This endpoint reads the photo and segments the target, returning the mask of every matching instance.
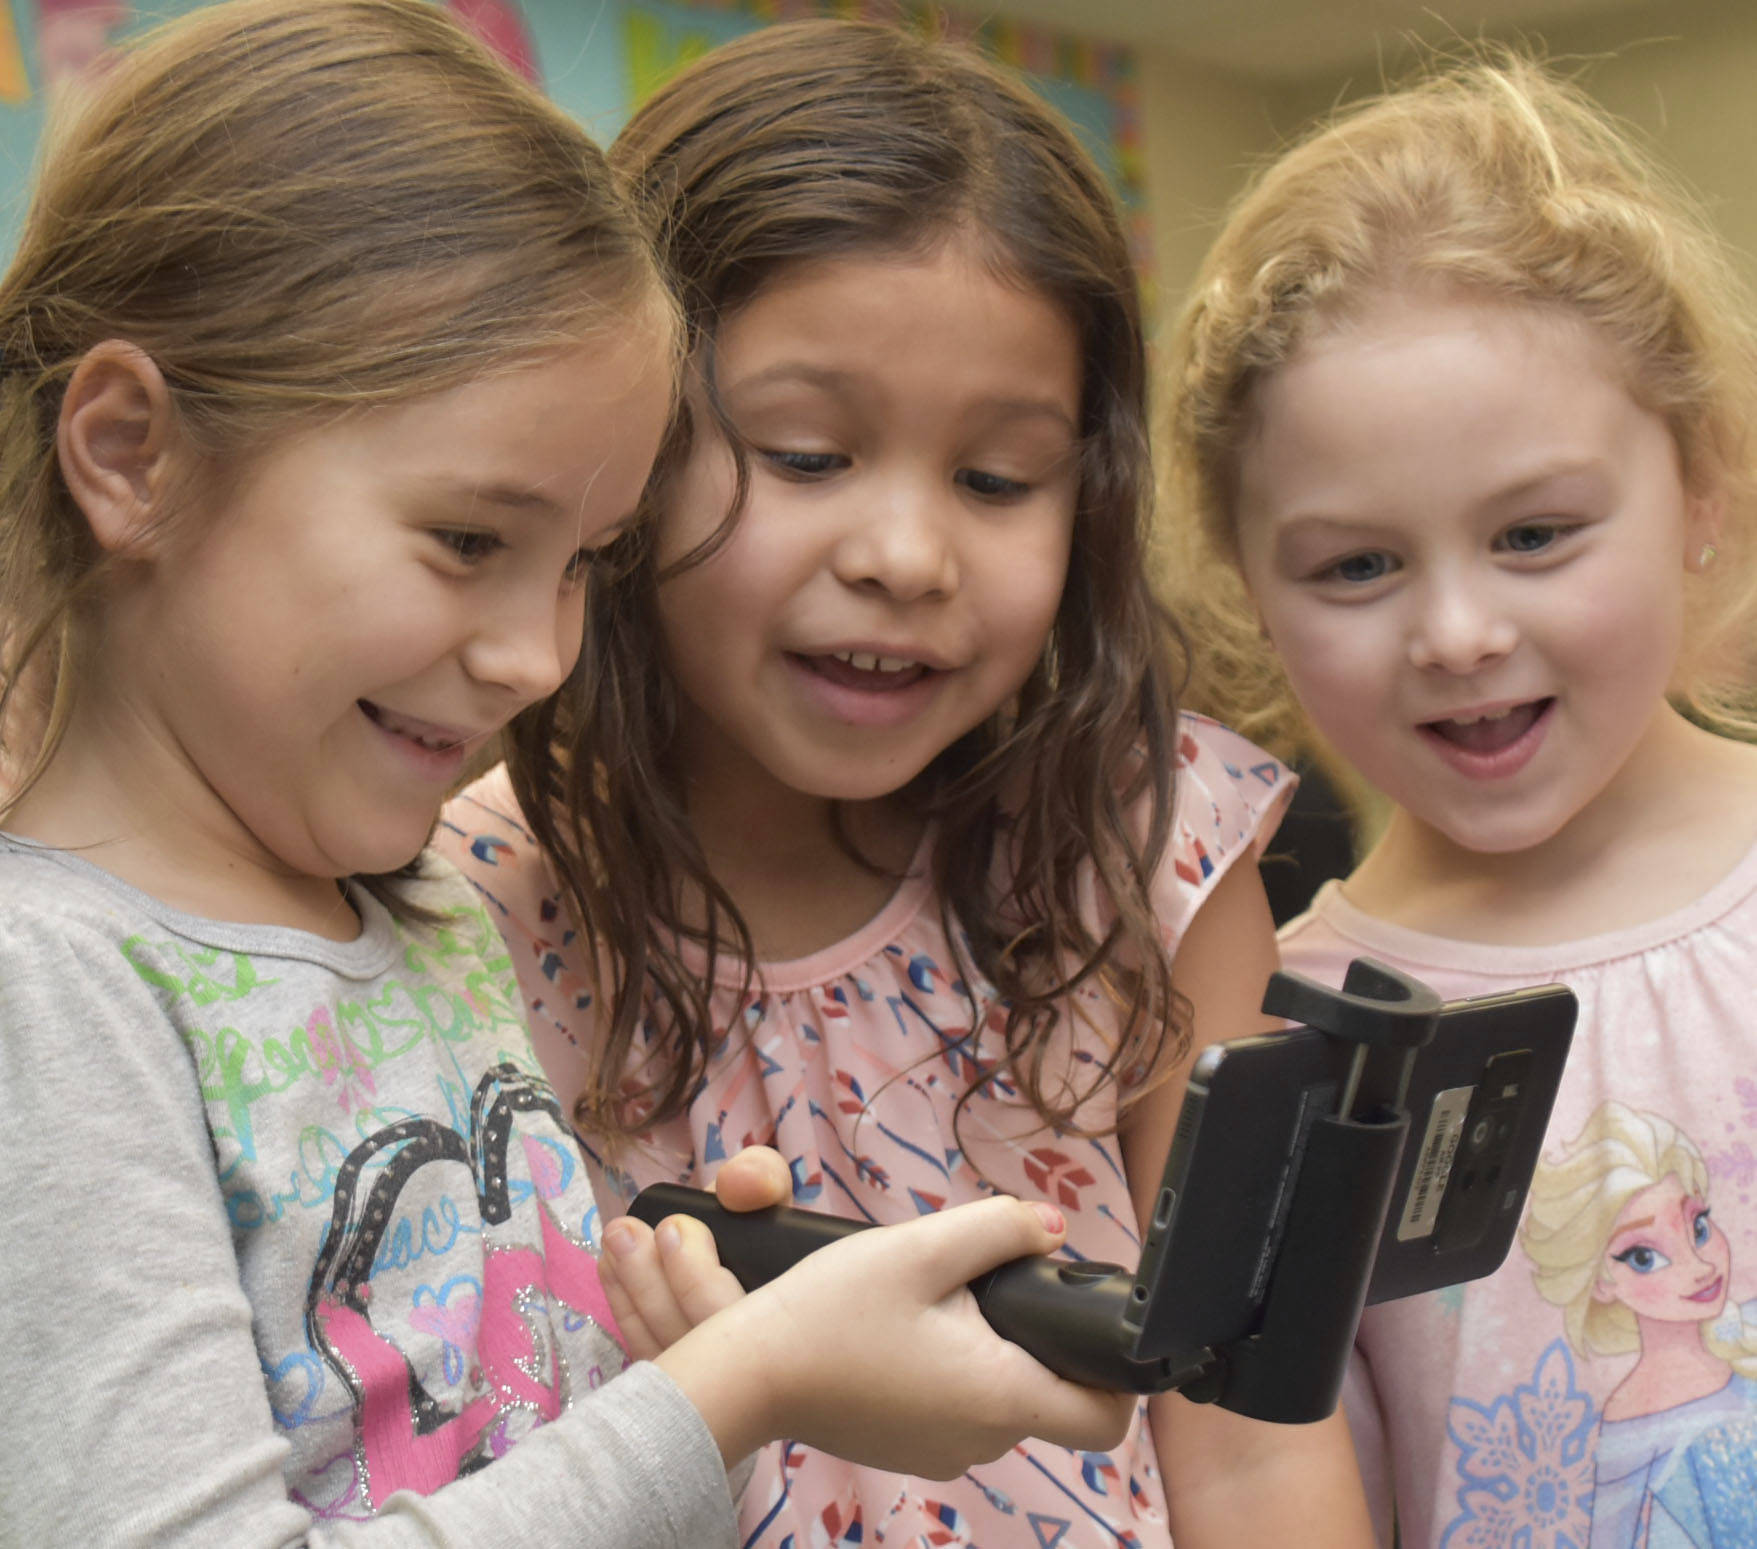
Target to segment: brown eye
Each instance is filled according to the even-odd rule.
[[[804,452],[769,450],[761,454],[778,472],[786,476],[806,480],[822,477],[846,467],[849,459],[834,453]]]
[[[485,529],[464,529],[442,528],[433,530],[433,536],[458,559],[468,564],[480,563],[505,545],[497,533]]]
[[[956,481],[975,494],[987,499],[1013,499],[1027,494],[1030,488],[1028,484],[996,474],[974,469],[965,469],[956,474]]]

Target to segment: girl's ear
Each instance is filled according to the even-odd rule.
[[[101,549],[111,553],[138,548],[163,513],[171,479],[177,420],[168,387],[155,361],[135,344],[109,339],[89,349],[77,364],[64,396],[58,420],[57,449],[61,473]]]
[[[1698,575],[1708,570],[1714,562],[1724,519],[1726,496],[1723,490],[1717,488],[1711,492],[1689,495],[1686,519],[1685,570]]]

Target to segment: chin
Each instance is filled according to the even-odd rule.
[[[1423,810],[1422,802],[1404,800],[1393,794],[1389,797],[1423,826],[1460,850],[1486,856],[1510,855],[1537,849],[1561,833],[1575,814],[1558,817],[1548,813],[1475,811],[1471,812]]]
[[[345,875],[364,876],[387,875],[400,871],[418,858],[426,847],[437,821],[437,816],[416,833],[406,824],[395,825],[395,839],[383,831],[375,834],[370,842],[363,841],[339,846],[336,852],[346,867]]]
[[[858,803],[878,800],[892,795],[910,783],[927,767],[928,760],[903,761],[893,764],[848,759],[786,768],[772,768],[771,772],[782,783],[801,795],[821,800]]]

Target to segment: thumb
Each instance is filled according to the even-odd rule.
[[[931,1274],[942,1281],[945,1293],[1001,1264],[1029,1254],[1049,1252],[1061,1244],[1066,1228],[1059,1209],[1042,1202],[1028,1202],[1009,1196],[997,1196],[940,1211],[892,1229],[911,1235],[908,1249]]]
[[[778,1152],[768,1147],[752,1146],[744,1148],[722,1164],[714,1180],[714,1190],[720,1204],[728,1209],[742,1212],[790,1202],[792,1197],[792,1179],[787,1164]]]

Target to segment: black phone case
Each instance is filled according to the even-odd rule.
[[[1243,1338],[1253,1331],[1285,1236],[1292,1199],[1307,1162],[1313,1127],[1334,1111],[1348,1080],[1350,1050],[1322,1033],[1303,1028],[1213,1046],[1199,1058],[1187,1090],[1138,1274],[1135,1305],[1143,1309],[1136,1359],[1182,1359],[1190,1350]],[[1402,1102],[1410,1117],[1367,1292],[1368,1304],[1403,1297],[1493,1273],[1509,1251],[1571,1041],[1576,1001],[1565,987],[1548,986],[1446,1004],[1414,1061]],[[1473,1223],[1447,1222],[1443,1210],[1447,1182],[1459,1179],[1460,1150],[1482,1107],[1483,1077],[1493,1061],[1521,1055],[1517,1119],[1490,1209]]]

